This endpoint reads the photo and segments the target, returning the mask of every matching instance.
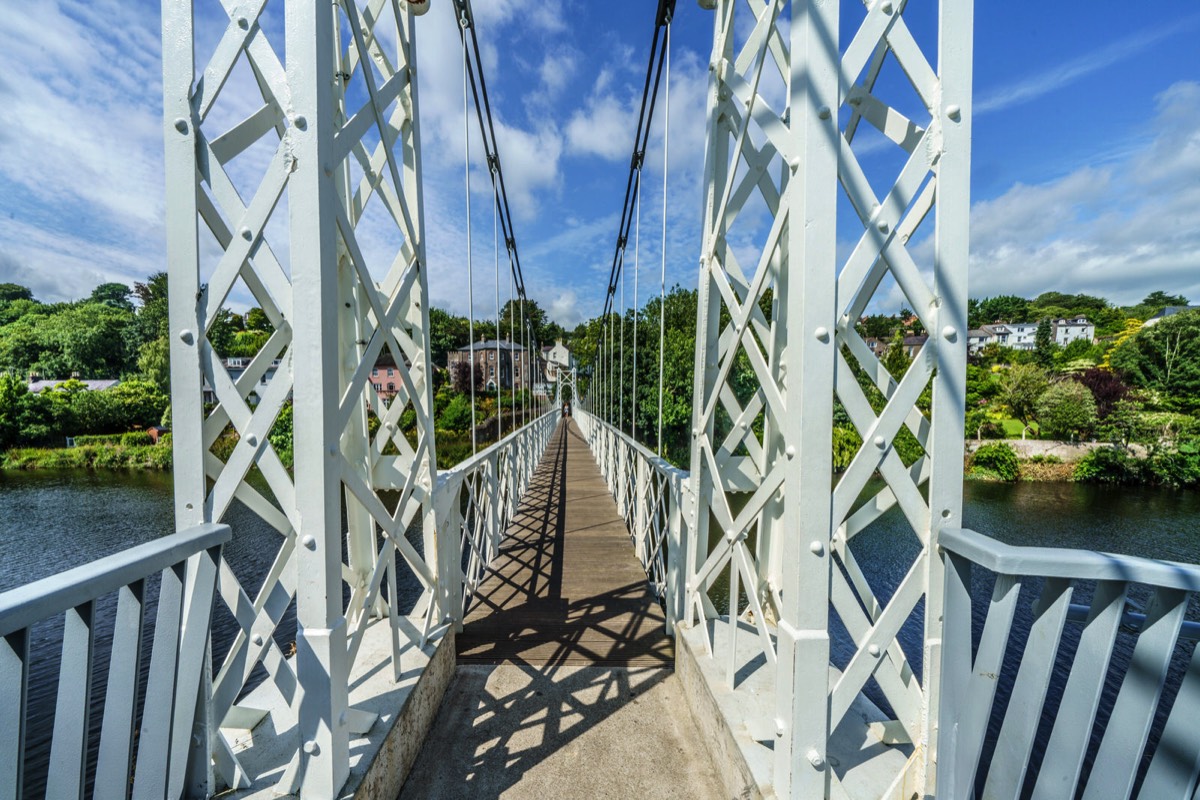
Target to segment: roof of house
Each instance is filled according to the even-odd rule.
[[[479,351],[496,350],[498,346],[500,350],[524,351],[526,349],[522,345],[505,340],[482,340],[471,345],[469,344],[456,349],[460,352],[468,352],[472,350]]]
[[[1189,305],[1185,306],[1167,306],[1159,313],[1150,318],[1152,319],[1159,319],[1163,318],[1187,311],[1200,310],[1200,305]]]

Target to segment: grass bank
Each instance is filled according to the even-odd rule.
[[[168,471],[172,466],[172,448],[168,445],[142,445],[97,444],[65,448],[15,448],[0,455],[0,469],[13,470],[72,469],[130,469]]]

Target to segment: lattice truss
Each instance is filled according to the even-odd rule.
[[[927,395],[939,372],[948,380],[965,364],[965,262],[938,262],[930,239],[914,237],[936,203],[944,151],[943,128],[964,118],[962,109],[942,102],[942,81],[902,17],[906,0],[841,4],[842,48],[836,56],[837,106],[788,109],[789,75],[805,75],[809,65],[792,65],[789,36],[803,5],[780,0],[718,3],[710,87],[708,192],[701,269],[691,492],[696,503],[686,599],[690,624],[724,615],[724,596],[742,625],[729,626],[728,680],[735,684],[737,628],[755,638],[772,670],[779,664],[774,622],[783,618],[782,571],[799,568],[783,562],[784,537],[795,537],[807,510],[787,505],[783,492],[786,468],[803,454],[781,435],[789,412],[785,400],[803,391],[836,391],[842,431],[850,423],[858,437],[839,435],[839,447],[854,447],[853,457],[839,480],[829,476],[833,524],[810,548],[832,554],[829,607],[854,642],[855,652],[842,671],[830,673],[828,732],[837,728],[853,700],[873,680],[913,743],[924,741],[928,700],[896,638],[940,574],[931,553],[931,525],[959,514],[960,501],[939,493],[936,520],[922,490],[933,472],[931,429],[937,412],[960,434],[946,436],[943,455],[961,489],[961,403],[943,388]],[[843,204],[862,225],[850,255],[825,264],[802,263],[801,254],[788,255],[788,237],[798,182],[806,181],[802,135],[826,123]],[[918,552],[900,586],[886,599],[878,598],[848,542],[897,505],[919,542]],[[856,325],[873,300],[896,286],[932,338],[903,374],[890,374]],[[804,335],[836,345],[834,375],[820,375],[819,385],[789,389],[784,356]],[[787,319],[788,287],[800,272],[836,271],[836,291],[820,299],[833,331],[808,319]],[[900,173],[868,175],[860,157],[863,122],[875,129],[869,149],[902,152]],[[833,446],[833,419],[815,419],[801,424],[822,426]],[[896,103],[920,110],[916,120],[899,111]],[[947,235],[939,218],[936,244]]]
[[[212,719],[223,721],[258,663],[265,667],[270,681],[295,710],[300,695],[296,671],[272,636],[297,594],[297,490],[270,434],[293,396],[292,332],[296,314],[317,314],[317,308],[295,308],[285,241],[294,234],[295,216],[289,227],[285,191],[296,167],[295,134],[317,123],[290,113],[292,86],[279,54],[284,4],[260,1],[221,0],[228,20],[208,59],[187,94],[188,111],[174,122],[180,134],[195,141],[191,152],[168,149],[168,178],[172,194],[187,195],[181,184],[188,171],[194,173],[196,230],[190,232],[178,213],[173,224],[171,280],[173,330],[190,321],[207,334],[174,346],[177,374],[202,374],[216,402],[201,410],[197,381],[178,380],[174,401],[178,451],[187,459],[189,412],[202,428],[203,510],[188,502],[178,513],[219,522],[237,498],[279,533],[279,549],[256,593],[222,560],[218,593],[241,629],[213,682]],[[420,646],[447,615],[436,589],[431,487],[435,476],[427,347],[427,316],[417,151],[412,18],[406,4],[391,0],[337,0],[333,5],[337,73],[325,84],[333,94],[333,159],[322,167],[336,201],[337,284],[338,326],[339,402],[333,427],[341,434],[336,456],[347,512],[346,557],[342,567],[349,647],[332,673],[349,674],[371,616],[390,616],[396,678],[401,648]],[[231,374],[214,348],[214,327],[235,290],[262,307],[274,330],[267,343],[238,375]],[[167,69],[191,69],[191,46],[201,51],[199,29],[191,45],[191,4],[180,4],[163,19]],[[360,223],[371,210],[390,227],[391,260],[368,259],[360,240]],[[224,737],[211,737],[219,779],[232,787],[248,786],[248,778]],[[378,391],[370,376],[381,356],[391,358],[398,388],[391,398]],[[421,589],[415,608],[401,607],[397,580],[411,581],[410,572]],[[414,544],[404,535],[420,513],[425,535]],[[231,426],[238,442],[226,458],[217,454]],[[285,792],[295,788],[297,755],[283,780]],[[251,88],[251,101],[231,87],[238,77]],[[188,304],[193,291],[196,306],[180,314],[180,303]],[[167,74],[168,121],[170,125],[171,75]],[[221,118],[241,120],[215,131]],[[267,165],[255,175],[255,155]]]

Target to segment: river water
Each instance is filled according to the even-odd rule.
[[[172,486],[169,473],[45,471],[24,473],[0,472],[0,592],[167,534],[173,529]],[[1067,483],[998,483],[966,482],[964,519],[967,526],[1010,544],[1083,548],[1200,564],[1200,493],[1148,488],[1113,488]],[[888,599],[911,564],[918,544],[895,509],[850,544],[879,599]],[[224,555],[252,595],[279,547],[279,536],[244,507],[234,505],[228,519],[235,534]],[[47,680],[31,680],[31,718],[40,706],[48,712],[53,706],[56,665],[47,665]],[[920,674],[921,605],[899,638],[916,671]],[[225,652],[237,630],[231,615],[218,613],[214,620],[214,655]],[[49,730],[30,725],[30,758],[47,746]],[[852,643],[834,633],[834,661],[843,666],[853,652]],[[288,616],[275,635],[281,646],[288,649],[295,636],[295,616]],[[974,593],[985,603],[991,588],[981,584]],[[103,695],[103,673],[96,675],[96,690]],[[40,776],[32,775],[28,789],[36,785]],[[97,652],[104,647],[102,629]]]

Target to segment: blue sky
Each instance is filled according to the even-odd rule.
[[[1091,292],[1124,304],[1159,288],[1200,301],[1200,15],[1190,2],[976,3],[971,294],[978,296],[1007,292],[1032,295],[1048,290]],[[44,0],[0,16],[0,281],[24,282],[45,300],[76,298],[103,280],[135,281],[165,266],[158,3]],[[475,7],[529,293],[566,326],[599,313],[614,245],[655,3],[476,0]],[[430,280],[434,304],[466,312],[461,53],[448,0],[437,0],[418,25]],[[673,32],[667,256],[668,282],[692,286],[696,282],[706,75],[713,17],[690,0],[680,0]],[[658,280],[663,200],[661,115],[648,159],[641,229],[641,301]],[[484,172],[475,164],[473,210],[476,314],[494,314],[492,218]],[[932,31],[933,2],[909,0],[909,22],[919,37]],[[220,4],[198,3],[199,22],[221,26]],[[282,20],[281,0],[271,0],[263,25],[269,31]],[[863,162],[886,173],[891,155],[881,150]],[[894,312],[903,299],[885,292],[876,309]],[[625,301],[634,301],[631,273]]]

